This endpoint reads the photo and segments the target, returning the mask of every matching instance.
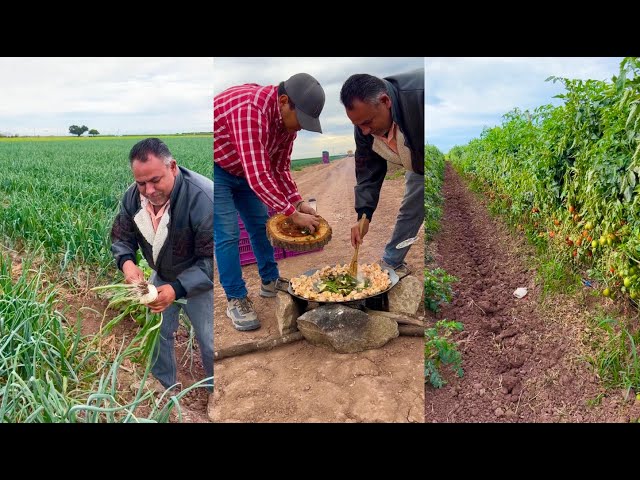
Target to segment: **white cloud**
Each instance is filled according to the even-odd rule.
[[[344,80],[353,73],[368,73],[381,77],[424,66],[423,58],[365,58],[361,57],[263,58],[145,58],[11,57],[0,59],[0,133],[26,135],[68,135],[68,125],[76,124],[99,130],[103,134],[131,134],[174,133],[192,131],[212,131],[212,95],[231,85],[248,82],[268,84],[277,83],[296,73],[304,71],[312,73],[322,84],[328,99],[321,117],[324,135],[301,131],[294,147],[294,158],[319,156],[322,150],[340,153],[353,148],[353,129],[339,101],[339,91]]]
[[[0,131],[28,135],[67,134],[69,124],[84,124],[105,134],[114,133],[127,134],[170,133],[212,130],[211,111],[213,92],[213,61],[212,57],[190,58],[16,58],[0,58],[0,90],[2,97],[0,104]]]
[[[348,150],[354,150],[353,127],[345,113],[344,108],[339,99],[339,93],[343,83],[351,74],[364,73],[382,77],[424,67],[424,57],[394,57],[390,58],[372,57],[323,57],[301,58],[277,57],[265,58],[247,57],[233,58],[215,57],[214,62],[214,95],[232,86],[247,83],[256,83],[262,85],[275,85],[297,73],[305,72],[315,77],[323,87],[326,97],[325,106],[320,117],[323,134],[301,131],[293,146],[292,158],[320,157],[323,150],[329,151],[331,155],[344,153]]]
[[[425,62],[426,90],[425,128],[427,141],[445,152],[457,144],[463,144],[480,135],[484,127],[492,127],[501,123],[502,116],[515,108],[532,109],[547,104],[559,105],[561,101],[552,97],[564,91],[562,84],[544,81],[550,76],[564,77],[574,79],[588,79],[607,80],[618,73],[621,58],[577,58],[541,57],[513,58],[434,58],[426,57]]]

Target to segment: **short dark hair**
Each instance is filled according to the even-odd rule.
[[[367,74],[354,74],[349,77],[342,86],[340,93],[340,99],[342,104],[349,110],[353,109],[353,104],[355,100],[368,103],[375,103],[381,93],[388,93],[384,81],[374,76]]]
[[[167,165],[173,157],[169,149],[165,143],[158,138],[147,138],[136,143],[132,148],[129,155],[130,165],[135,160],[142,162],[146,162],[150,153],[162,159]]]
[[[286,91],[286,90],[284,86],[284,81],[279,82],[278,91],[278,96],[283,95],[287,95],[288,97],[288,102],[291,109],[295,109],[295,104],[290,97]]]

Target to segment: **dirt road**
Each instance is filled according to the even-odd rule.
[[[424,359],[422,338],[398,337],[381,348],[356,354],[338,354],[321,347],[315,347],[304,340],[268,351],[223,359],[215,363],[214,418],[215,422],[422,422],[424,407]],[[345,158],[331,163],[312,166],[292,174],[304,198],[313,196],[317,199],[318,213],[327,219],[333,230],[333,239],[322,251],[279,260],[280,275],[289,278],[295,276],[311,268],[338,263],[349,263],[353,252],[350,242],[350,227],[357,220],[353,207],[355,178],[353,158]],[[226,315],[226,298],[214,270],[214,332],[216,350],[251,340],[279,336],[275,315],[275,299],[266,299],[259,296],[260,279],[255,264],[243,267],[243,275],[262,324],[261,329],[251,332],[237,332]],[[379,259],[391,234],[404,191],[404,178],[384,181],[379,205],[359,256],[360,263],[372,263]],[[421,236],[411,248],[406,260],[413,272],[422,277],[424,261],[422,232]]]

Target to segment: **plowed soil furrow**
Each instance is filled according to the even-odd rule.
[[[445,306],[437,317],[458,320],[464,324],[464,331],[455,336],[463,356],[464,377],[446,374],[449,383],[439,390],[426,385],[425,422],[541,422],[628,421],[629,417],[638,416],[639,403],[632,398],[625,402],[620,391],[608,392],[600,404],[589,406],[604,389],[588,364],[582,358],[581,332],[585,329],[584,317],[587,313],[579,297],[554,296],[550,303],[541,301],[540,290],[535,281],[535,272],[526,267],[525,258],[530,250],[522,239],[516,238],[498,221],[491,218],[483,202],[469,190],[451,166],[447,165],[443,191],[445,199],[441,230],[435,239],[436,264],[460,280],[454,285],[455,297],[451,304]],[[514,298],[513,291],[519,287],[527,287],[528,295],[521,299]]]

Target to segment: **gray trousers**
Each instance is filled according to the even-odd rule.
[[[174,335],[179,326],[179,316],[181,307],[192,324],[199,347],[206,377],[213,377],[214,346],[213,341],[213,289],[188,297],[186,304],[172,304],[162,313],[163,318],[160,330],[160,337],[153,354],[154,362],[152,368],[152,373],[166,389],[176,383],[176,362],[174,344]],[[158,279],[154,271],[150,280],[154,285],[158,286],[168,283]],[[204,384],[210,392],[214,389],[212,381],[208,381]]]
[[[405,189],[404,196],[399,211],[391,238],[385,248],[382,260],[393,268],[400,266],[403,262],[411,246],[409,246],[396,250],[396,246],[401,242],[417,235],[418,231],[424,220],[424,176],[413,172],[409,171],[405,173]],[[424,245],[419,245],[420,247],[424,248]]]

